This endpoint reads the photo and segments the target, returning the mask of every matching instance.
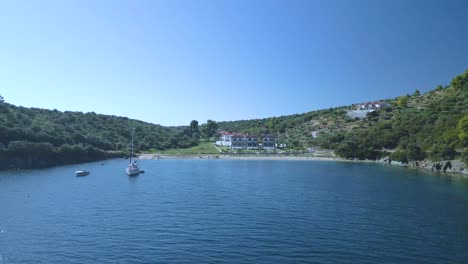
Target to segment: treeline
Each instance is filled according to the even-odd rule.
[[[185,148],[198,145],[200,138],[213,135],[216,131],[216,122],[208,120],[207,124],[201,125],[199,130],[192,132],[188,126],[176,127],[166,127],[123,117],[97,114],[93,112],[88,113],[52,110],[33,108],[20,107],[0,101],[0,149],[7,148],[10,141],[26,141],[36,143],[50,143],[55,147],[59,147],[65,144],[72,145],[92,146],[107,151],[128,151],[131,137],[131,129],[135,128],[135,149],[140,150],[156,149],[161,150],[172,148]]]
[[[92,146],[83,147],[82,145],[72,145],[64,144],[56,149],[51,143],[36,143],[25,141],[13,141],[9,143],[7,148],[0,150],[0,169],[25,168],[23,169],[34,168],[41,168],[59,165],[87,162],[112,158],[123,157],[127,154],[123,152],[107,152]]]
[[[135,151],[143,151],[151,149],[163,150],[173,148],[188,148],[198,145],[199,141],[210,137],[216,132],[217,126],[216,122],[209,120],[199,128],[196,120],[196,129],[189,126],[173,127],[166,127],[123,117],[97,114],[93,112],[86,113],[21,107],[6,103],[0,94],[0,168],[15,166],[22,168],[40,167],[97,160],[117,156],[128,155],[130,147],[131,129],[135,129]]]
[[[230,121],[219,122],[219,129],[225,131],[232,131],[252,134],[256,135],[265,134],[271,134],[280,136],[302,125],[318,119],[321,117],[329,115],[340,115],[346,112],[344,110],[345,107],[339,107],[322,110],[320,110],[304,113],[284,116],[259,119],[246,120]]]
[[[182,135],[174,128],[170,128],[121,117],[97,114],[93,112],[88,113],[51,110],[32,108],[20,107],[5,103],[0,103],[0,143],[7,147],[9,142],[14,141],[25,141],[37,143],[45,142],[50,143],[55,147],[59,147],[64,144],[73,145],[82,145],[85,147],[90,145],[103,150],[124,151],[128,150],[131,133],[131,128],[135,128],[135,136],[136,148],[144,150],[151,146],[161,148],[171,148],[178,144]]]

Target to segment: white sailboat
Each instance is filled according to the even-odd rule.
[[[132,160],[134,153],[134,129],[132,129],[132,133],[131,150],[131,155],[129,165],[126,169],[126,172],[128,176],[138,175],[140,172],[140,170],[138,162],[136,159],[133,162]]]

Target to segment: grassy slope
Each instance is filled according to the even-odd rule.
[[[196,146],[189,148],[181,149],[177,149],[157,150],[153,149],[147,152],[148,153],[160,154],[167,155],[187,155],[208,154],[219,154],[219,151],[214,147],[213,146],[211,142],[202,142],[197,146]]]

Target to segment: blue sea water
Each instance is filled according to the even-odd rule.
[[[100,162],[38,170],[0,172],[0,263],[298,263],[468,263],[468,184],[466,180],[407,169],[386,167],[382,165],[335,162],[301,161],[190,160],[150,160],[140,162],[146,173],[135,177],[125,176],[126,160]],[[79,169],[91,170],[91,175],[84,177],[75,177],[74,172]]]

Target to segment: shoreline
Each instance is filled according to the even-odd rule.
[[[435,174],[441,174],[451,176],[462,176],[468,178],[468,170],[462,170],[459,168],[463,168],[463,164],[457,160],[450,161],[453,164],[455,164],[454,169],[450,169],[446,171],[436,170],[432,169],[432,164],[443,164],[449,161],[432,162],[424,161],[420,162],[421,166],[417,163],[404,164],[399,162],[394,162],[390,163],[382,160],[353,160],[337,157],[330,157],[291,155],[235,155],[215,154],[193,155],[169,155],[147,154],[142,154],[137,157],[141,160],[148,160],[152,159],[157,160],[221,160],[270,160],[293,161],[327,161],[344,162],[367,163],[372,163],[390,166],[391,167],[400,167],[416,169]]]
[[[141,160],[158,159],[183,159],[204,160],[208,159],[219,160],[299,160],[322,161],[340,161],[351,162],[354,160],[349,160],[338,157],[319,157],[309,156],[281,155],[236,155],[214,154],[210,154],[196,155],[192,154],[188,155],[169,155],[147,154],[142,154],[137,157]],[[371,160],[366,162],[372,162]],[[363,162],[362,160],[358,162]]]

